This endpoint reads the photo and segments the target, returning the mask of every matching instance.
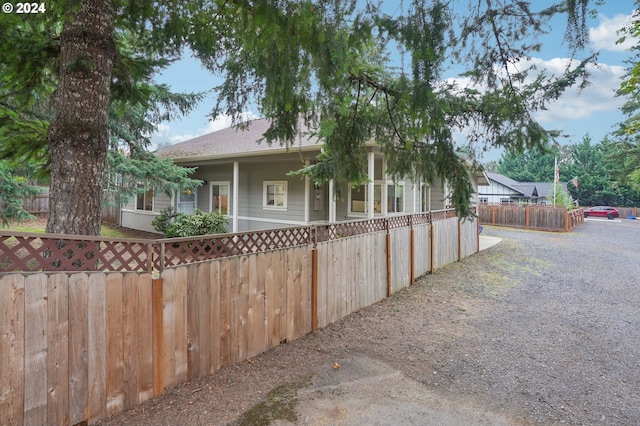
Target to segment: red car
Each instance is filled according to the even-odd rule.
[[[592,216],[595,217],[606,217],[611,220],[611,219],[618,218],[619,214],[618,210],[612,207],[608,206],[596,206],[584,210],[584,218]]]

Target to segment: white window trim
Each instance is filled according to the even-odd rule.
[[[263,210],[287,211],[288,203],[288,181],[284,180],[279,180],[277,181],[263,181]],[[268,198],[267,189],[269,185],[284,185],[284,201],[283,206],[268,205],[267,202]]]
[[[365,183],[359,186],[364,186],[365,199],[364,202],[365,207],[365,211],[363,212],[352,211],[351,207],[352,205],[352,192],[353,188],[349,187],[348,202],[348,215],[354,217],[368,217],[369,197],[369,192],[368,188],[371,183]],[[385,190],[386,186],[384,181],[380,180],[373,181],[374,189],[374,195],[375,193],[375,186],[380,186],[380,197],[384,199],[385,197]],[[380,217],[384,217],[384,201],[380,200],[381,204],[380,209],[381,207],[381,212],[374,212],[374,216]]]
[[[426,213],[431,210],[430,206],[431,202],[431,196],[430,194],[431,188],[429,184],[424,182],[420,183],[418,198],[417,200],[418,206],[418,213]],[[423,195],[423,191],[425,191],[424,195],[426,196],[426,202],[423,209],[423,201],[422,197]]]
[[[388,185],[389,186],[398,186],[402,187],[402,212],[389,212],[388,209],[388,204],[387,204],[387,210],[387,214],[392,215],[402,215],[407,214],[406,209],[406,186],[404,181],[392,182],[394,181],[387,181],[386,187],[388,191]],[[385,199],[387,203],[388,203],[388,192],[387,191]]]
[[[220,186],[227,185],[228,189],[228,195],[227,193],[228,199],[227,212],[226,217],[233,217],[232,210],[232,189],[230,181],[209,181],[209,211],[213,213],[213,186],[216,185]]]
[[[151,191],[151,210],[147,210],[143,208],[141,209],[138,208],[138,196],[141,194],[136,194],[134,211],[139,212],[144,212],[151,213],[155,212],[155,192],[152,188],[150,189],[145,189],[143,193],[142,194],[144,198],[145,196],[146,198],[147,192]],[[147,205],[146,204],[146,200],[143,198],[143,204]]]
[[[175,212],[179,211],[180,202],[182,190],[178,190],[175,194],[175,202],[176,200],[175,208]],[[197,188],[192,190],[194,195],[194,213],[198,208],[198,192]]]

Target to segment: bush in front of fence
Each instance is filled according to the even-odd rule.
[[[166,238],[181,237],[186,237],[202,235],[222,234],[227,232],[226,227],[228,223],[228,218],[216,211],[212,212],[206,212],[196,209],[194,213],[190,215],[175,212],[171,206],[161,211],[160,215],[151,222],[155,230],[164,234]]]

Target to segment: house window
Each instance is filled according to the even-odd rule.
[[[430,210],[430,206],[429,199],[430,188],[427,184],[422,184],[420,188],[420,212],[427,212]]]
[[[143,192],[138,192],[136,200],[136,210],[149,211],[153,211],[153,189],[148,190]]]
[[[229,206],[230,182],[210,182],[210,211],[217,212],[225,215],[229,215]]]
[[[177,212],[185,214],[194,214],[196,207],[196,191],[189,189],[185,189],[178,192],[178,199]]]
[[[501,204],[511,204],[512,200],[509,198],[501,198],[500,201]]]
[[[480,197],[479,200],[480,203],[483,204],[488,204],[488,198],[486,197]]]
[[[263,208],[268,209],[287,210],[288,181],[265,181],[263,185]]]
[[[350,189],[349,209],[349,213],[363,214],[368,212],[368,184],[364,184]],[[381,213],[382,197],[382,184],[374,184],[374,213]]]
[[[400,213],[404,212],[404,184],[387,184],[387,213]]]

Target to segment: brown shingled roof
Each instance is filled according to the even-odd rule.
[[[264,119],[251,121],[248,129],[242,131],[236,127],[231,127],[207,134],[160,149],[155,153],[161,158],[170,158],[174,160],[198,160],[224,158],[269,153],[286,152],[286,146],[276,143],[270,145],[265,141],[258,143],[268,128],[268,120]],[[289,149],[296,149],[305,148],[319,150],[320,146],[316,137],[311,137],[303,131]]]

